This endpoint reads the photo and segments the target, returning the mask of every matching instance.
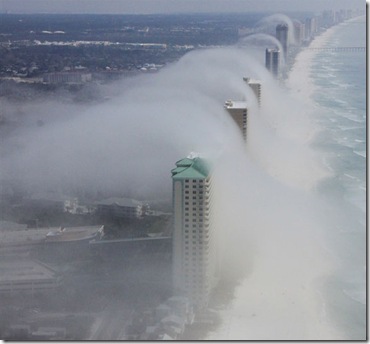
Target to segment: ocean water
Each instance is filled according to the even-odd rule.
[[[311,96],[317,107],[315,119],[321,130],[313,142],[313,146],[322,156],[325,164],[331,172],[330,176],[319,183],[316,190],[332,207],[325,208],[328,220],[324,235],[326,247],[336,262],[334,272],[322,281],[323,298],[328,316],[338,328],[342,330],[346,339],[364,339],[366,328],[366,137],[366,51],[323,51],[317,53],[312,60],[310,74],[314,87]],[[364,17],[340,24],[323,47],[366,46],[366,25]]]

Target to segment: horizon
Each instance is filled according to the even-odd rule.
[[[134,1],[130,0],[54,0],[50,1],[46,0],[0,0],[0,14],[102,14],[131,15],[191,14],[200,13],[204,14],[229,13],[286,12],[295,12],[300,11],[317,12],[325,10],[358,9],[362,7],[364,3],[360,0],[311,0],[310,2],[293,0],[279,0],[275,1],[267,0],[138,0]]]

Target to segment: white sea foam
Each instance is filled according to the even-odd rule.
[[[318,53],[313,49],[305,49],[300,52],[296,57],[296,59],[286,84],[290,88],[291,92],[297,96],[302,100],[306,102],[308,101],[311,102],[311,97],[314,91],[316,86],[313,84],[313,80],[310,76],[310,66],[314,57]],[[310,44],[309,48],[315,48],[317,49],[323,47],[334,33],[336,28],[332,27],[327,30],[322,34],[314,39]]]
[[[366,158],[367,154],[366,156],[366,151],[354,151],[354,153],[362,157]]]

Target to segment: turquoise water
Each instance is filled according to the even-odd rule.
[[[315,85],[315,90],[312,99],[318,107],[316,120],[321,130],[317,136],[313,145],[322,155],[325,164],[331,172],[331,176],[322,181],[317,188],[318,193],[331,205],[323,210],[323,214],[328,219],[325,231],[325,245],[330,252],[336,264],[334,273],[322,281],[327,314],[338,327],[343,330],[348,339],[364,339],[366,330],[366,137],[366,52],[321,51],[314,57],[311,68],[311,77]],[[366,25],[365,18],[354,20],[340,25],[325,46],[332,47],[366,46]]]

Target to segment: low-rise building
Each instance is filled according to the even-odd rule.
[[[43,76],[43,82],[47,83],[56,84],[66,83],[71,84],[80,84],[85,83],[92,80],[92,74],[90,73],[74,71],[75,72],[62,72],[48,73],[44,75]]]
[[[120,218],[142,218],[144,214],[144,206],[142,202],[133,199],[112,197],[101,201],[95,202],[97,208],[96,210],[99,215],[106,215],[115,217]]]
[[[60,194],[52,192],[39,192],[31,195],[23,199],[23,206],[30,208],[34,210],[41,210],[61,212],[68,212],[74,214],[85,214],[89,212],[86,206],[80,205],[78,198]]]
[[[57,287],[61,284],[61,280],[54,270],[42,263],[31,260],[21,260],[17,259],[15,260],[5,259],[2,257],[0,264],[0,292],[4,293],[25,292],[33,293],[45,290],[49,290]]]

